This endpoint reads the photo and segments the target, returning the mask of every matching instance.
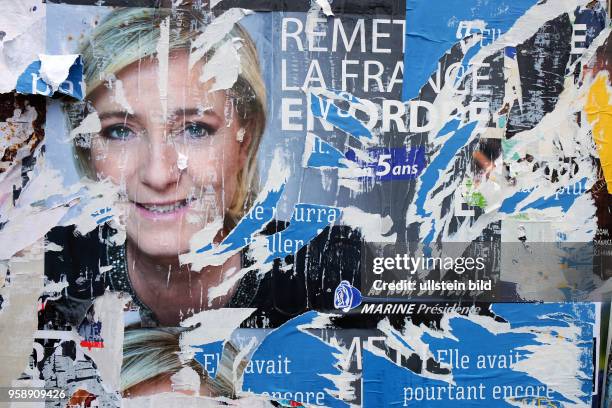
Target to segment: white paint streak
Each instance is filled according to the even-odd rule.
[[[168,95],[168,75],[169,53],[169,31],[170,17],[167,17],[160,25],[160,35],[156,49],[157,53],[157,58],[159,63],[158,68],[158,83],[163,119],[165,121],[167,117]]]

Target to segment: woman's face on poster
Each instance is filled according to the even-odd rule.
[[[195,233],[216,221],[220,222],[231,204],[237,188],[237,176],[247,162],[248,137],[238,140],[244,133],[232,100],[224,90],[211,91],[215,79],[203,83],[200,79],[204,62],[198,62],[190,70],[188,51],[177,50],[170,53],[166,79],[157,59],[148,58],[132,63],[115,74],[116,80],[109,83],[113,86],[100,86],[89,97],[100,119],[101,131],[94,138],[91,145],[91,163],[99,178],[109,178],[120,187],[125,196],[121,203],[126,215],[128,239],[146,254],[155,257],[173,257],[190,250],[189,241]]]

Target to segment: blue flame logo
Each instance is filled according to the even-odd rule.
[[[341,281],[335,291],[334,300],[334,307],[337,309],[342,309],[343,312],[347,312],[352,309],[358,307],[362,302],[362,297],[361,293],[358,289],[354,287],[347,281]]]

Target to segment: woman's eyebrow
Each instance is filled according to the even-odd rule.
[[[220,120],[221,119],[217,113],[211,108],[191,107],[193,108],[181,108],[175,109],[172,113],[171,117],[174,118],[196,116],[211,115],[215,117]]]
[[[108,112],[103,112],[98,115],[99,116],[99,120],[111,119],[115,119],[128,120],[126,119],[134,120],[138,120],[139,116],[136,114],[132,114],[126,111],[110,111]]]

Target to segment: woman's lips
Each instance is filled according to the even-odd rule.
[[[189,208],[190,201],[186,199],[177,201],[164,203],[144,203],[132,202],[135,206],[137,213],[146,218],[156,220],[173,220],[178,218],[184,214]]]

